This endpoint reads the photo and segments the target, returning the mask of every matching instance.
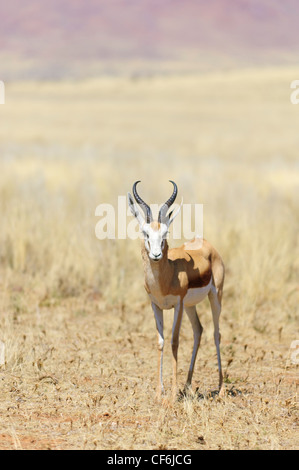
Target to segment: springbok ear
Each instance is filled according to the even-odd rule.
[[[127,194],[128,198],[128,204],[133,216],[136,217],[137,220],[141,229],[144,224],[145,224],[145,221],[143,217],[139,211],[137,206],[134,202],[132,195],[129,193]]]
[[[183,197],[180,205],[175,211],[171,211],[169,215],[168,216],[167,226],[169,227],[181,210],[183,203]]]

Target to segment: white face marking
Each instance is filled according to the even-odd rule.
[[[142,228],[143,233],[145,241],[145,247],[147,251],[150,258],[155,261],[159,261],[162,258],[165,241],[168,231],[167,225],[161,223],[158,230],[153,229],[150,224],[144,224]]]

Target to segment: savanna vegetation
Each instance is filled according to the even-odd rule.
[[[299,268],[299,159],[299,107],[290,103],[290,82],[297,78],[295,69],[272,68],[228,71],[222,74],[129,78],[108,77],[76,82],[20,82],[6,84],[6,104],[0,107],[0,215],[0,339],[6,358],[0,366],[0,449],[298,449],[298,366],[289,353],[292,342],[298,340]],[[218,379],[212,320],[208,300],[198,306],[204,331],[193,379],[194,396],[180,398],[172,407],[158,405],[154,400],[156,380],[156,333],[153,315],[144,288],[139,240],[97,240],[95,208],[103,202],[117,206],[117,198],[131,190],[134,181],[141,180],[140,191],[148,203],[163,203],[172,191],[168,179],[175,180],[185,203],[204,204],[204,235],[220,252],[227,267],[221,321],[221,346],[227,394],[222,400],[213,394]],[[179,351],[179,384],[183,387],[193,344],[191,327],[184,316]],[[172,311],[166,317],[165,386],[170,393]],[[170,239],[170,245],[175,246],[180,241]]]

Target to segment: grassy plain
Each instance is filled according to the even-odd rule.
[[[78,82],[22,82],[6,84],[6,104],[0,107],[0,207],[1,213],[0,250],[0,339],[5,346],[5,364],[0,365],[0,449],[298,449],[298,367],[291,355],[290,344],[299,338],[299,245],[298,240],[299,218],[299,107],[290,103],[290,82],[299,77],[296,69],[273,68],[228,71],[222,74],[133,78],[106,77]],[[144,290],[139,240],[98,240],[95,236],[95,207],[104,202],[116,206],[118,195],[125,195],[136,179],[141,179],[140,192],[148,202],[165,202],[171,189],[168,179],[175,180],[185,203],[204,203],[204,235],[221,253],[227,269],[221,320],[222,349],[227,395],[224,399],[208,397],[217,384],[217,367],[210,310],[206,300],[198,309],[205,330],[194,375],[194,396],[180,400],[172,407],[158,406],[154,400],[157,352],[154,319]],[[192,350],[192,329],[184,317],[179,352],[179,384],[183,387]],[[170,342],[172,313],[166,315],[166,346],[164,371],[166,387],[170,392],[171,366]],[[170,240],[172,247],[179,242]]]

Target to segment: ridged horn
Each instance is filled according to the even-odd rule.
[[[159,211],[158,222],[162,223],[164,218],[165,219],[167,212],[170,207],[174,202],[177,196],[177,193],[178,191],[176,183],[170,180],[169,180],[173,185],[174,186],[172,195],[171,196],[163,205]]]
[[[136,185],[141,181],[136,181],[133,186],[133,194],[137,203],[139,204],[143,211],[145,216],[146,222],[147,223],[151,223],[153,219],[152,212],[150,208],[142,199],[137,192]]]

